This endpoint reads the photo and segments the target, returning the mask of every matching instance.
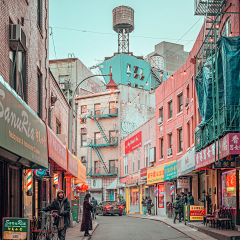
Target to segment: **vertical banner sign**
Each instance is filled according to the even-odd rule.
[[[158,193],[158,187],[155,186],[154,189],[154,197],[157,197]]]
[[[159,186],[158,184],[158,208],[164,208],[164,184],[160,184]]]
[[[27,191],[31,192],[32,190],[32,170],[30,169],[28,170],[27,171]]]
[[[57,185],[58,183],[58,174],[54,173],[54,183],[52,184]]]
[[[125,142],[125,154],[127,154],[142,146],[142,143],[141,132],[138,133],[126,141]]]

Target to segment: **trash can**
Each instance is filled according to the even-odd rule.
[[[72,200],[71,203],[71,210],[73,221],[77,221],[77,200]]]

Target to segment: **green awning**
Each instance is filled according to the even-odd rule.
[[[164,181],[170,180],[176,178],[177,178],[177,161],[174,162],[170,164],[166,165],[165,164],[164,171]]]

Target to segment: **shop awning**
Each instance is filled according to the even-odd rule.
[[[22,164],[26,168],[48,168],[47,136],[46,130],[46,126],[43,122],[37,115],[21,98],[0,75],[0,147],[18,156],[17,162]]]
[[[178,170],[177,176],[181,176],[189,173],[190,172],[195,170],[195,147],[188,152],[182,157],[178,160]]]
[[[69,173],[73,176],[71,177],[76,177],[77,179],[78,175],[78,167],[79,161],[76,156],[75,156],[72,154],[71,153],[68,149],[67,151],[68,165],[68,173]]]
[[[48,144],[48,156],[58,165],[62,168],[67,171],[68,170],[67,151],[66,147],[65,146],[58,138],[48,126],[47,126]]]
[[[75,181],[76,184],[83,183],[85,184],[86,182],[86,168],[79,160],[78,158],[78,172],[77,179]]]
[[[178,162],[176,161],[172,162],[174,163],[169,164],[164,167],[164,181],[167,181],[172,179],[177,178],[177,166]]]
[[[117,187],[118,179],[117,178],[113,180],[113,182],[105,189],[116,189]]]

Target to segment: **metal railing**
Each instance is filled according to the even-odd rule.
[[[108,173],[106,173],[103,167],[104,166],[100,166],[98,167],[93,167],[90,175],[93,176],[105,176],[103,175],[109,176],[114,175],[118,175],[118,168],[116,167],[110,167],[108,171]]]
[[[85,113],[85,118],[94,117],[92,116],[96,117],[100,117],[99,118],[103,117],[107,117],[118,116],[118,108],[112,108],[106,107],[104,108],[94,109],[92,110],[88,109],[86,115]]]
[[[105,142],[107,141],[102,137],[101,137],[97,139],[95,139],[92,141],[88,140],[88,146],[96,146],[96,147],[100,146],[98,147],[103,146],[113,146],[113,145],[117,146],[118,144],[118,137],[111,137],[109,138],[109,142]]]
[[[238,105],[226,105],[219,109],[219,120],[220,118],[219,125],[219,129],[217,129],[217,121],[213,122],[213,118],[212,116],[202,129],[199,129],[195,131],[195,146],[196,151],[199,151],[210,145],[215,139],[214,138],[214,130],[215,132],[216,139],[221,137],[231,132],[240,132],[240,106]]]

